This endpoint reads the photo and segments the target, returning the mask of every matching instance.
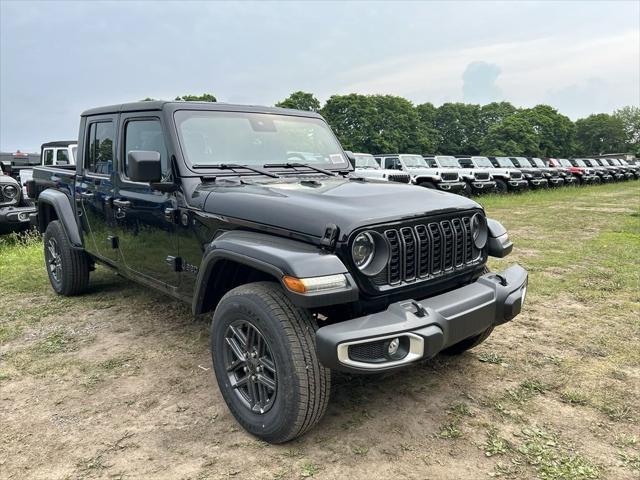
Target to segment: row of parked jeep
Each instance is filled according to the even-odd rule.
[[[444,155],[390,154],[374,155],[363,153],[354,153],[351,159],[357,175],[368,178],[414,184],[469,196],[474,194],[515,192],[530,189],[539,189],[569,185],[600,184],[640,178],[640,162],[636,160],[627,160],[623,158],[585,158],[565,159],[525,157],[448,156]]]

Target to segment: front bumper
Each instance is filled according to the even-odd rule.
[[[576,177],[572,175],[569,175],[564,177],[564,181],[565,185],[574,185],[578,183],[578,181]]]
[[[603,183],[610,183],[614,181],[614,177],[609,174],[604,174],[600,176],[602,184]]]
[[[410,300],[395,302],[384,311],[322,327],[316,333],[317,356],[325,367],[336,370],[362,373],[384,371],[400,367],[418,360],[433,357],[444,349],[470,337],[476,336],[490,327],[508,322],[520,313],[526,293],[528,274],[522,267],[515,265],[498,274],[489,273],[482,276],[474,283],[440,295],[418,301]],[[380,346],[395,338],[399,338],[406,346],[406,357],[396,359],[375,357],[381,350]]]
[[[529,180],[529,181],[533,190],[534,189],[548,188],[548,183],[547,179],[539,178],[534,178]]]
[[[474,181],[470,183],[473,193],[477,193],[496,192],[496,181]]]
[[[30,215],[36,212],[36,206],[17,207],[13,206],[9,206],[7,207],[0,207],[0,225],[11,227],[20,227],[29,225],[30,221]]]
[[[549,179],[548,177],[549,186],[553,188],[563,186],[565,182],[563,178],[559,177],[550,177]]]
[[[529,188],[529,182],[525,179],[520,179],[516,180],[509,180],[508,182],[508,186],[509,190],[514,191],[524,190]]]
[[[437,184],[437,189],[449,192],[456,193],[460,192],[465,190],[465,186],[466,186],[465,182],[441,182]]]

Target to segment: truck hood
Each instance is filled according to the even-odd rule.
[[[340,230],[340,239],[344,241],[352,231],[360,227],[441,213],[481,208],[476,202],[461,196],[422,187],[392,182],[370,182],[339,177],[316,178],[275,179],[271,181],[221,182],[207,182],[199,184],[192,194],[206,213],[223,217],[229,217],[265,226],[322,238],[328,224],[335,224]]]

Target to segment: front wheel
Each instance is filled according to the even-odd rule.
[[[55,292],[64,296],[78,295],[84,291],[89,284],[90,260],[87,254],[82,250],[73,249],[59,220],[55,220],[49,223],[44,234],[44,254],[47,271],[50,282]]]
[[[270,443],[282,443],[298,437],[314,426],[323,416],[328,403],[330,390],[330,371],[321,365],[316,355],[315,342],[316,323],[308,312],[293,305],[278,284],[270,282],[257,282],[234,288],[223,297],[215,311],[210,332],[210,345],[214,369],[218,385],[224,399],[235,418],[248,432]]]
[[[496,179],[496,193],[500,194],[504,194],[508,192],[508,187],[507,183],[504,180],[500,179]]]

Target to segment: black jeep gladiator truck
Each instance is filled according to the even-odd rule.
[[[194,315],[212,311],[210,346],[215,375],[223,397],[233,415],[247,431],[271,443],[285,442],[302,434],[319,421],[328,405],[332,370],[359,373],[388,371],[444,352],[456,355],[483,342],[495,327],[511,320],[522,311],[529,274],[517,264],[495,275],[487,270],[487,256],[504,257],[513,247],[502,224],[487,218],[480,204],[461,196],[410,185],[349,177],[352,168],[347,155],[322,117],[314,113],[285,109],[212,103],[151,101],[96,108],[81,114],[77,166],[36,167],[29,188],[37,197],[37,221],[44,234],[45,263],[51,285],[59,295],[77,295],[86,289],[94,264],[98,262],[135,281],[191,304]]]

